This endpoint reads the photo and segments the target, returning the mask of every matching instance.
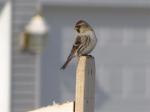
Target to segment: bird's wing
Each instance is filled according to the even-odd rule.
[[[65,69],[68,64],[71,60],[76,54],[77,50],[81,44],[81,38],[82,37],[78,36],[77,37],[74,44],[73,45],[72,49],[66,61],[62,67],[61,68],[61,69]]]
[[[77,54],[77,55],[81,53],[84,49],[85,48],[89,38],[86,36],[77,36],[74,44],[71,51],[71,54],[75,55],[76,52]]]
[[[80,46],[82,42],[81,40],[81,36],[77,36],[72,48],[71,53],[71,54],[75,54],[77,50]]]
[[[73,57],[77,55],[78,57],[81,53],[83,49],[84,51],[85,46],[87,42],[87,37],[85,36],[77,36],[72,48],[72,49],[69,56],[68,56],[67,60],[63,66],[62,65],[61,69],[65,69],[66,67]]]
[[[74,55],[77,51],[77,54],[81,54],[79,53],[83,50],[85,43],[86,45],[87,37],[85,36],[77,36],[74,44],[71,51],[71,55],[73,53]]]

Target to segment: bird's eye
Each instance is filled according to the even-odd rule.
[[[78,28],[82,27],[79,25],[74,26],[77,28]]]

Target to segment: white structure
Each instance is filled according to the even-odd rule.
[[[1,25],[0,30],[1,38],[2,38],[0,42],[0,50],[1,52],[0,57],[1,61],[0,65],[1,71],[1,77],[0,81],[1,85],[0,90],[0,111],[3,112],[10,112],[10,93],[11,87],[10,89],[11,85],[10,86],[11,78],[11,66],[10,68],[11,62],[11,3],[9,2],[8,1],[2,9],[0,17],[0,27]]]

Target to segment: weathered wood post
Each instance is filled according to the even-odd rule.
[[[77,68],[76,73],[76,87],[75,104],[75,112],[94,112],[94,105],[95,89],[95,64],[94,57],[90,56],[81,56],[79,59]]]

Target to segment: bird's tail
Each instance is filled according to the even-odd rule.
[[[73,57],[73,56],[74,55],[70,54],[67,59],[67,60],[61,68],[63,71],[65,69]]]

